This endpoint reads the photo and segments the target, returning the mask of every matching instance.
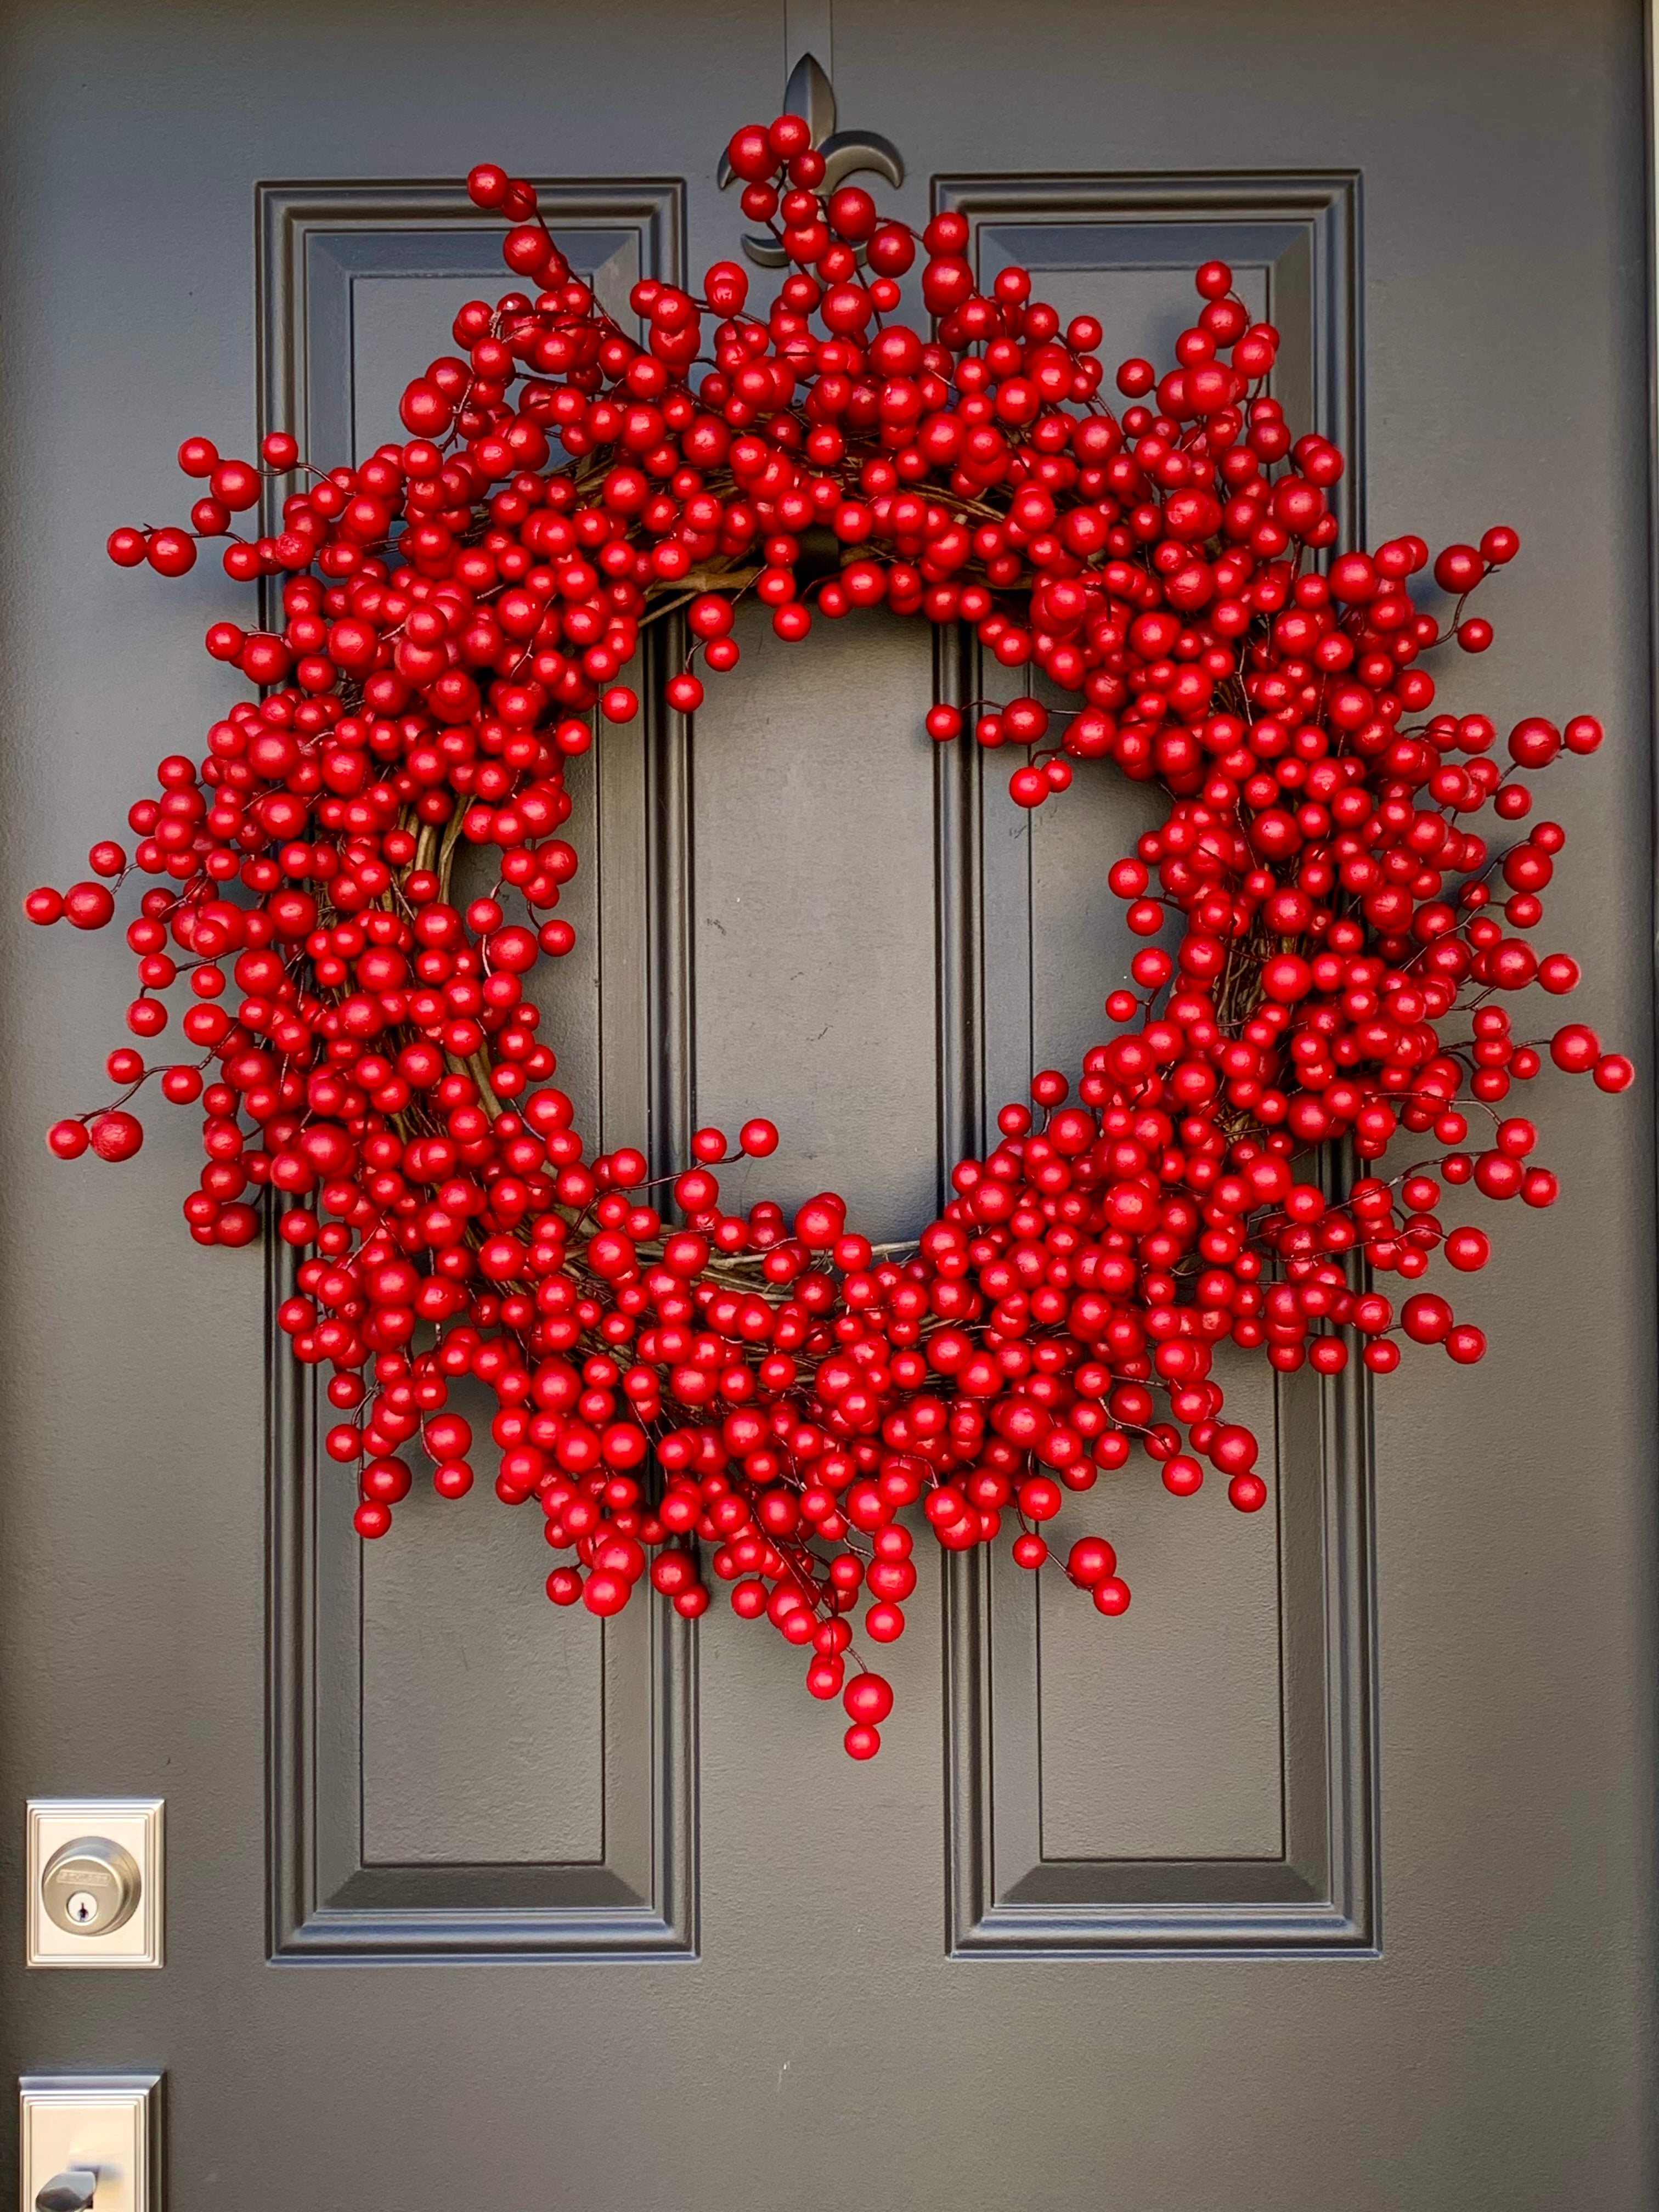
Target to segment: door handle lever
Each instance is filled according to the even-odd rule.
[[[35,2202],[36,2212],[88,2212],[94,2206],[98,2175],[95,2170],[77,2167],[58,2173],[48,2180],[37,2193]]]

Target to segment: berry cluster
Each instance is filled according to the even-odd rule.
[[[206,649],[255,688],[129,812],[137,849],[94,846],[89,880],[25,902],[34,921],[103,927],[130,869],[151,880],[127,932],[139,986],[108,1071],[122,1097],[50,1132],[58,1155],[126,1158],[143,1140],[126,1100],[145,1082],[202,1110],[205,1167],[183,1211],[198,1243],[246,1245],[266,1214],[298,1261],[278,1322],[339,1414],[325,1449],[356,1474],[359,1532],[382,1536],[424,1450],[446,1498],[471,1488],[474,1432],[449,1396],[466,1375],[494,1393],[498,1496],[542,1510],[554,1601],[613,1614],[646,1583],[696,1617],[714,1578],[809,1656],[808,1689],[845,1705],[850,1753],[873,1753],[892,1691],[852,1652],[854,1614],[874,1644],[897,1638],[917,1577],[909,1507],[949,1551],[1011,1538],[1020,1566],[1041,1567],[1061,1503],[1145,1449],[1176,1497],[1218,1470],[1242,1511],[1265,1503],[1255,1437],[1224,1417],[1212,1356],[1228,1340],[1286,1370],[1395,1367],[1402,1336],[1475,1360],[1482,1336],[1433,1291],[1383,1296],[1361,1270],[1418,1282],[1437,1249],[1459,1271],[1485,1265],[1486,1235],[1439,1217],[1449,1188],[1547,1206],[1557,1188],[1509,1094],[1540,1071],[1540,1045],[1512,1036],[1508,993],[1574,988],[1576,963],[1530,947],[1564,831],[1539,820],[1500,849],[1471,823],[1528,820],[1528,775],[1601,742],[1593,720],[1522,721],[1500,759],[1490,720],[1434,712],[1429,650],[1491,643],[1466,596],[1518,547],[1502,527],[1434,560],[1448,625],[1411,593],[1430,552],[1416,537],[1334,555],[1338,451],[1289,428],[1265,386],[1278,344],[1211,262],[1167,374],[1133,359],[1116,371],[1121,414],[1100,405],[1099,324],[1060,319],[1018,268],[977,286],[961,216],[939,214],[921,235],[926,332],[901,316],[919,240],[854,187],[829,194],[805,121],[787,116],[731,142],[746,215],[775,228],[790,264],[769,309],[750,312],[743,269],[719,263],[696,294],[652,280],[634,288],[644,343],[605,315],[539,221],[532,188],[486,166],[469,179],[474,202],[502,215],[514,291],[461,309],[453,343],[403,395],[407,442],[320,474],[276,433],[256,467],[190,438],[179,463],[206,487],[185,529],[116,531],[111,556],[179,575],[218,537],[233,579],[281,578],[281,633],[215,623]],[[666,697],[687,714],[738,654],[732,603],[752,591],[786,640],[860,606],[973,625],[991,661],[1074,698],[1058,715],[1030,694],[928,716],[932,736],[1014,749],[1013,798],[1036,806],[1099,757],[1170,793],[1169,815],[1109,876],[1143,945],[1076,1082],[1044,1071],[915,1248],[872,1248],[836,1196],[726,1212],[716,1170],[777,1144],[769,1122],[696,1133],[690,1163],[658,1186],[637,1150],[589,1154],[525,979],[569,948],[567,762],[638,708],[623,677],[646,624],[681,611],[691,645]],[[1062,1570],[1105,1615],[1130,1603],[1110,1543],[1079,1536]],[[1632,1068],[1575,1023],[1547,1042],[1556,1066],[1622,1090]],[[1363,1171],[1339,1196],[1297,1157],[1341,1139]],[[271,477],[292,484],[274,535],[233,535]],[[151,1065],[178,983],[191,1057]],[[1425,1162],[1373,1174],[1401,1129],[1434,1143]],[[493,890],[465,899],[455,878],[470,848],[487,859]]]

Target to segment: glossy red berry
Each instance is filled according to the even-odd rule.
[[[188,532],[167,526],[151,533],[146,550],[146,556],[150,565],[161,574],[171,577],[183,574],[194,566],[197,556],[196,541]]]
[[[106,926],[113,918],[114,904],[112,895],[104,884],[88,881],[73,884],[62,901],[64,914],[75,927],[84,930],[98,929]]]
[[[1115,1571],[1116,1554],[1111,1545],[1097,1537],[1082,1537],[1073,1543],[1067,1556],[1066,1569],[1073,1580],[1083,1587],[1091,1588]]]
[[[1163,1485],[1174,1496],[1183,1498],[1192,1495],[1201,1486],[1204,1479],[1202,1468],[1197,1460],[1187,1455],[1177,1454],[1165,1462],[1162,1472]]]
[[[1551,1042],[1551,1056],[1557,1066],[1570,1073],[1583,1073],[1593,1068],[1601,1055],[1599,1040],[1594,1031],[1581,1023],[1566,1025],[1556,1032]]]
[[[1455,1267],[1464,1272],[1475,1272],[1485,1266],[1490,1255],[1490,1243],[1484,1232],[1474,1228],[1455,1230],[1447,1236],[1444,1248],[1448,1260]]]
[[[888,1717],[893,1708],[893,1694],[890,1686],[883,1676],[865,1671],[856,1675],[848,1683],[842,1697],[843,1705],[851,1720],[868,1724],[878,1724]]]

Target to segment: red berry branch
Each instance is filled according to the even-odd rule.
[[[1101,325],[1043,305],[1018,267],[978,289],[961,216],[937,215],[921,236],[926,331],[901,319],[918,240],[854,187],[820,196],[825,166],[798,117],[732,141],[745,215],[775,231],[790,267],[763,314],[735,264],[712,266],[696,295],[650,279],[633,289],[645,344],[605,315],[543,227],[531,186],[480,167],[471,196],[509,223],[503,256],[521,288],[460,310],[453,343],[403,394],[407,442],[321,473],[279,432],[254,465],[188,439],[179,463],[207,487],[185,529],[115,532],[112,557],[178,575],[216,538],[233,579],[282,578],[280,635],[216,623],[206,649],[254,686],[128,815],[137,849],[95,845],[90,880],[26,901],[32,919],[101,928],[130,871],[151,880],[127,933],[140,987],[107,1071],[120,1098],[50,1132],[58,1155],[127,1158],[143,1141],[127,1101],[146,1083],[202,1109],[205,1167],[183,1211],[198,1243],[246,1245],[265,1214],[299,1259],[278,1322],[339,1416],[325,1449],[356,1474],[361,1534],[384,1535],[422,1449],[446,1498],[472,1487],[473,1429],[448,1399],[467,1375],[494,1392],[498,1496],[542,1508],[556,1602],[613,1614],[647,1582],[695,1617],[721,1579],[735,1609],[809,1650],[808,1689],[845,1704],[852,1755],[873,1753],[892,1692],[853,1651],[853,1615],[876,1644],[897,1638],[917,1577],[908,1507],[952,1551],[1011,1536],[1014,1559],[1037,1569],[1062,1500],[1146,1451],[1178,1498],[1218,1470],[1242,1511],[1265,1502],[1255,1436],[1224,1418],[1215,1347],[1261,1347],[1275,1370],[1395,1369],[1403,1338],[1475,1361],[1484,1340],[1438,1291],[1370,1290],[1360,1269],[1417,1284],[1437,1250],[1462,1273],[1486,1263],[1487,1236],[1440,1218],[1449,1191],[1549,1206],[1558,1190],[1509,1094],[1553,1061],[1618,1091],[1632,1073],[1581,1024],[1518,1042],[1504,998],[1575,988],[1577,963],[1531,947],[1565,832],[1532,813],[1525,776],[1601,740],[1594,720],[1521,721],[1500,758],[1489,719],[1436,712],[1427,653],[1492,642],[1467,595],[1518,550],[1510,529],[1442,550],[1431,570],[1448,620],[1412,595],[1429,548],[1415,536],[1334,555],[1339,451],[1289,428],[1265,386],[1279,343],[1211,262],[1170,370],[1125,362],[1121,416],[1099,405]],[[621,678],[647,624],[682,609],[693,645],[666,697],[684,714],[738,657],[732,603],[751,590],[788,641],[860,606],[969,624],[1021,694],[970,714],[978,744],[1016,749],[1012,797],[1035,807],[1096,758],[1164,787],[1170,811],[1109,876],[1143,946],[1076,1083],[1044,1071],[916,1246],[872,1248],[836,1196],[726,1212],[716,1170],[777,1144],[769,1122],[696,1133],[690,1164],[659,1187],[637,1150],[589,1153],[525,979],[574,939],[554,910],[574,868],[564,764],[638,707]],[[1109,1542],[1079,1536],[1062,1570],[1109,1616],[1130,1603]],[[234,536],[269,477],[294,483],[273,536]],[[1335,1198],[1305,1155],[1340,1142],[1363,1170]],[[184,1059],[149,1060],[182,981]],[[494,890],[466,900],[455,878],[469,848],[487,858]],[[1382,1165],[1402,1130],[1430,1150],[1397,1173]],[[1028,691],[1030,668],[1075,703],[1056,715]],[[970,718],[941,704],[927,726],[949,741]]]

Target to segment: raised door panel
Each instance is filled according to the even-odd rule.
[[[692,1658],[687,1626],[654,1601],[602,1626],[551,1608],[540,1590],[547,1556],[533,1508],[503,1510],[485,1483],[458,1505],[421,1488],[399,1512],[396,1542],[360,1547],[348,1524],[349,1477],[317,1452],[319,1406],[277,1347],[271,1485],[272,1948],[282,1956],[690,1949],[696,1923]],[[499,234],[455,186],[269,186],[260,193],[265,419],[295,425],[309,455],[362,459],[400,432],[397,402],[406,379],[451,345],[448,325],[465,300],[500,289]],[[644,1141],[652,1121],[651,971],[645,945],[660,902],[646,817],[654,718],[645,714],[569,765],[570,836],[582,863],[561,902],[577,944],[535,988],[581,1128],[607,1145]],[[543,185],[543,199],[577,269],[620,319],[639,276],[677,268],[682,220],[678,185]],[[472,850],[457,875],[462,896],[491,888],[489,853]],[[453,1401],[484,1431],[490,1402],[471,1383]]]
[[[935,1068],[939,1013],[932,746],[922,725],[933,696],[933,646],[922,625],[878,612],[817,622],[810,641],[792,646],[773,637],[763,609],[744,608],[736,628],[744,658],[731,674],[714,678],[696,720],[691,798],[696,1113],[733,1132],[753,1112],[777,1121],[784,1139],[775,1161],[730,1175],[722,1199],[771,1196],[789,1208],[828,1187],[848,1200],[849,1224],[877,1242],[916,1236],[937,1208],[940,1144]]]
[[[1144,1576],[1146,1596],[1120,1620],[1104,1623],[1057,1575],[1025,1576],[1004,1558],[951,1564],[950,1613],[952,1942],[960,1951],[1371,1945],[1374,1942],[1366,1398],[1355,1379],[1273,1378],[1258,1358],[1225,1352],[1215,1365],[1231,1413],[1262,1438],[1270,1504],[1248,1521],[1232,1512],[1215,1477],[1192,1499],[1171,1500],[1143,1455],[1099,1482],[1072,1522],[1109,1536],[1132,1588]],[[1292,421],[1313,421],[1352,455],[1358,450],[1356,183],[1351,177],[936,179],[935,202],[968,215],[981,284],[1017,261],[1064,317],[1088,312],[1103,324],[1103,356],[1164,358],[1192,313],[1191,269],[1211,256],[1228,260],[1247,306],[1285,331],[1274,387]],[[963,892],[950,910],[963,945],[954,964],[977,1017],[954,1099],[964,1143],[994,1141],[992,1117],[1001,1101],[1024,1096],[1036,1068],[1070,1071],[1112,1030],[1101,1002],[1127,975],[1134,945],[1105,873],[1162,815],[1154,796],[1114,770],[1082,768],[1064,799],[1028,813],[1007,797],[1006,750],[955,763]],[[974,648],[960,678],[968,696],[1006,697],[1023,680]],[[1352,528],[1357,471],[1341,491]],[[1062,710],[1065,696],[1038,682],[1039,696]]]

